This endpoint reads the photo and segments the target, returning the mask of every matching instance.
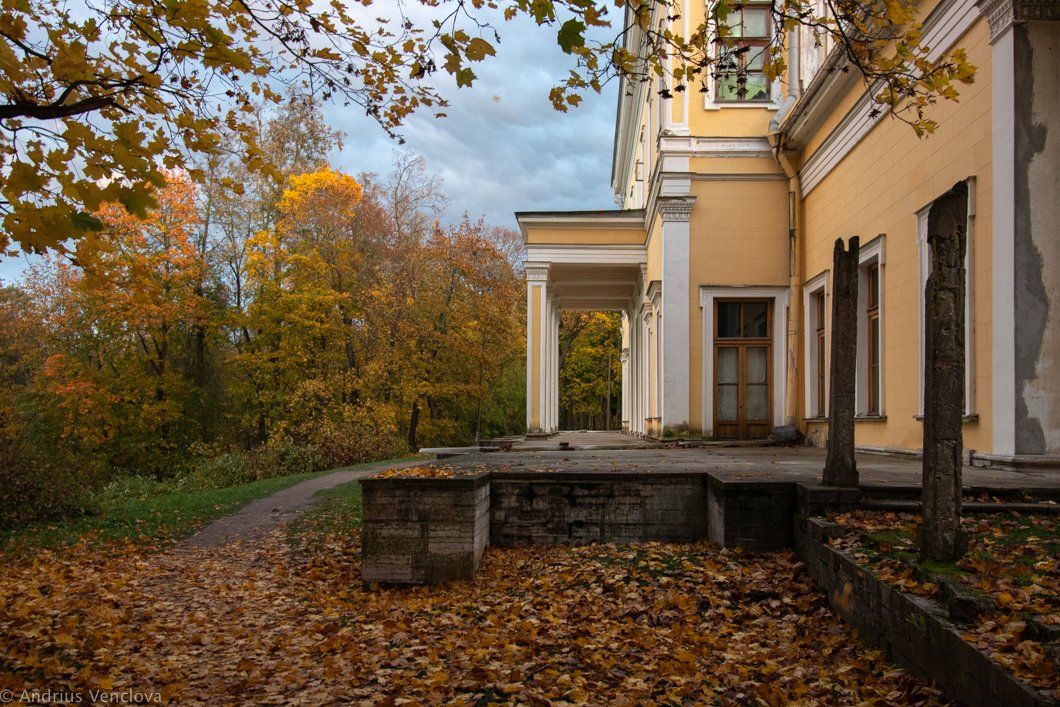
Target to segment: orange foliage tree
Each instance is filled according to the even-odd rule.
[[[131,215],[118,205],[106,204],[98,213],[106,235],[82,252],[76,264],[57,262],[34,279],[33,292],[48,305],[49,354],[43,369],[44,388],[55,398],[63,435],[90,450],[106,449],[109,462],[121,466],[156,465],[198,434],[188,413],[197,391],[192,381],[203,376],[194,353],[195,332],[208,328],[216,332],[218,321],[211,321],[213,307],[201,292],[207,267],[194,241],[198,220],[194,199],[195,187],[183,173],[171,172],[157,198],[158,206],[142,217]]]

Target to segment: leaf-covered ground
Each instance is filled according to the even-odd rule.
[[[1046,625],[1060,626],[1060,518],[1054,515],[1033,516],[1009,513],[964,518],[964,526],[969,538],[968,552],[956,565],[929,565],[926,574],[943,574],[963,583],[974,591],[989,597],[996,609],[988,612],[966,628],[965,638],[985,650],[997,661],[1025,681],[1060,698],[1060,673],[1053,658],[1039,641],[1033,639],[1026,624],[1029,617]],[[859,511],[836,516],[834,520],[856,532],[832,541],[833,545],[849,553],[860,563],[872,567],[874,572],[906,592],[926,596],[938,596],[939,588],[917,569],[916,527],[920,518],[914,514]]]
[[[37,555],[31,564],[9,564],[0,570],[0,688],[158,690],[168,702],[215,702],[218,698],[255,703],[486,704],[490,703],[705,704],[912,704],[937,702],[937,694],[860,644],[829,610],[789,552],[752,557],[705,546],[648,545],[626,548],[607,546],[489,550],[475,582],[430,589],[364,591],[360,584],[359,535],[353,524],[317,517],[294,533],[278,531],[251,544],[147,554],[131,546]],[[339,499],[346,514],[357,499]]]

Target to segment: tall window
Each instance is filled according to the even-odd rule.
[[[816,320],[816,339],[815,343],[816,349],[815,353],[816,361],[816,406],[815,415],[822,418],[826,411],[825,404],[826,382],[826,344],[825,321],[825,295],[823,290],[813,295]]]
[[[828,341],[829,272],[825,271],[805,282],[803,292],[804,342],[805,374],[804,378],[805,412],[808,418],[824,418],[828,413],[827,401],[829,376]]]
[[[966,270],[965,293],[965,415],[976,415],[975,313],[974,308],[975,295],[974,230],[976,208],[976,177],[967,178],[969,194],[967,209],[967,231],[965,261]],[[926,281],[930,272],[929,247],[927,241],[929,206],[917,213],[918,224],[917,237],[919,253],[919,286],[918,290],[920,315],[920,415],[924,410],[923,392],[926,367],[924,357],[925,328],[926,317],[924,309]]]
[[[867,304],[866,309],[867,321],[868,353],[867,414],[880,415],[880,347],[879,268],[878,263],[873,263],[867,269]]]
[[[736,6],[725,20],[731,33],[724,39],[718,58],[718,75],[716,81],[716,100],[720,102],[768,102],[770,98],[770,85],[764,71],[770,42],[771,0],[745,0]]]
[[[886,324],[885,320],[887,306],[885,293],[886,267],[884,244],[885,238],[882,234],[861,247],[859,262],[857,317],[856,392],[856,410],[858,415],[882,418],[886,415],[886,372],[883,358]]]

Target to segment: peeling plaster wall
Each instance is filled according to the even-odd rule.
[[[1016,451],[1020,454],[1060,454],[1060,197],[1060,82],[1056,74],[1060,61],[1060,22],[1028,22],[1014,27],[1016,62],[1015,251],[1016,372]]]

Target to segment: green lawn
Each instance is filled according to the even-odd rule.
[[[319,491],[314,495],[320,500],[312,509],[293,521],[288,527],[288,536],[292,544],[313,546],[327,536],[354,530],[361,527],[362,515],[362,495],[360,482],[352,481],[332,488]]]
[[[185,538],[207,523],[231,513],[252,500],[264,497],[309,478],[341,470],[355,470],[370,465],[363,464],[326,471],[276,477],[220,489],[189,489],[175,490],[164,483],[141,484],[134,492],[99,496],[99,512],[52,522],[40,522],[0,532],[0,554],[11,555],[30,554],[36,549],[61,547],[82,540],[103,543],[125,540],[146,544],[164,544]],[[355,483],[327,491],[323,504],[330,510],[322,514],[312,510],[304,524],[323,522],[340,507],[356,508],[357,524],[360,517],[360,487]],[[397,463],[405,459],[386,460]]]

